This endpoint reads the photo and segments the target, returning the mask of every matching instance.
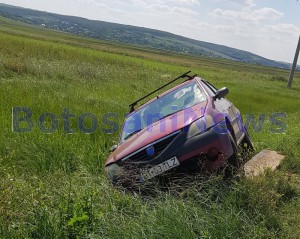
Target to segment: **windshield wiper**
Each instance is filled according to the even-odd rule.
[[[166,115],[161,118],[154,120],[156,121],[151,122],[151,124],[152,124],[163,119],[168,117],[172,115],[177,113],[178,112],[182,110],[177,110],[179,111],[176,111],[172,113],[170,113]]]
[[[124,141],[132,136],[137,133],[141,131],[143,129],[139,129],[135,131],[134,131],[128,135],[124,138]]]
[[[175,114],[179,112],[180,111],[182,110],[179,110],[168,114],[164,116],[158,120],[157,121],[161,120]],[[155,120],[155,122],[156,122],[156,121]]]

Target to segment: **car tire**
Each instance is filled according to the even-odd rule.
[[[242,141],[241,142],[241,146],[243,149],[244,150],[250,151],[254,151],[254,146],[249,134],[246,128],[244,128],[245,132],[245,135]]]
[[[228,163],[231,165],[235,167],[239,167],[240,165],[238,158],[238,147],[236,142],[232,135],[233,134],[229,134],[230,141],[232,148],[233,153],[228,159]]]
[[[224,177],[225,179],[229,179],[233,178],[237,170],[240,166],[241,165],[238,156],[238,148],[237,144],[232,135],[233,134],[229,134],[229,136],[233,152],[233,154],[228,158],[228,162],[225,167],[223,173],[224,173]]]

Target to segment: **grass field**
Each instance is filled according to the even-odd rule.
[[[300,189],[297,177],[300,173],[300,76],[297,72],[292,90],[286,88],[289,71],[208,58],[199,58],[154,50],[102,42],[15,23],[2,18],[0,24],[0,238],[224,238],[300,238]],[[257,150],[270,148],[287,155],[279,170],[249,181],[242,177],[229,182],[223,180],[221,175],[212,175],[209,179],[193,181],[176,189],[176,184],[167,190],[157,191],[154,197],[125,193],[112,187],[105,179],[103,170],[110,146],[117,140],[118,134],[104,134],[104,130],[112,127],[102,120],[103,115],[113,111],[119,117],[113,120],[120,124],[124,114],[128,112],[128,104],[164,83],[189,70],[219,86],[227,86],[230,90],[228,97],[241,111],[245,118],[250,112],[258,119],[261,114],[267,115],[261,132],[255,132],[250,126],[250,132]],[[32,109],[33,131],[25,133],[12,132],[12,108],[19,106]],[[78,130],[78,117],[84,113],[94,113],[100,121],[97,130],[91,134],[84,134]],[[50,134],[43,133],[36,122],[44,111],[57,115],[59,125],[57,130]],[[269,131],[277,127],[270,123],[269,117],[275,112],[285,113],[287,128],[284,133],[276,134]],[[72,135],[66,133],[61,115],[66,107],[75,115],[71,120],[71,128],[75,131]]]

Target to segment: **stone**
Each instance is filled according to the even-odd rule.
[[[250,178],[263,174],[265,170],[269,169],[273,171],[277,168],[285,157],[277,152],[266,149],[264,149],[247,162],[245,163],[244,168],[245,177]]]

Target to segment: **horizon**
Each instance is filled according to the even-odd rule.
[[[81,17],[92,20],[96,20],[132,26],[148,28],[171,33],[196,40],[208,42],[250,52],[268,59],[283,62],[292,63],[294,56],[300,32],[300,22],[296,17],[297,11],[300,9],[300,3],[294,2],[299,8],[292,8],[288,16],[284,13],[290,9],[291,2],[285,4],[284,8],[281,12],[273,8],[262,5],[257,5],[257,0],[244,0],[240,2],[233,0],[214,0],[207,6],[217,4],[218,8],[210,9],[208,22],[199,22],[195,19],[191,19],[191,15],[195,18],[199,16],[199,12],[195,11],[197,7],[201,7],[206,0],[155,0],[151,5],[149,0],[130,0],[134,9],[145,7],[156,11],[165,13],[161,18],[169,17],[172,21],[168,22],[164,21],[165,25],[154,23],[160,19],[150,9],[146,16],[153,16],[149,19],[141,20],[141,11],[137,14],[136,18],[129,17],[125,21],[123,12],[130,15],[130,10],[126,11],[121,11],[118,16],[111,15],[108,11],[116,11],[121,9],[115,7],[108,8],[104,1],[100,0],[68,0],[63,3],[64,6],[73,6],[68,8],[59,6],[62,4],[57,4],[58,0],[55,0],[50,3],[43,3],[32,0],[18,1],[20,0],[8,0],[0,2],[4,4],[63,15]],[[118,4],[125,9],[129,4],[116,0],[106,4]],[[199,31],[193,31],[201,28],[206,29],[207,34],[201,39]],[[98,11],[103,13],[101,19],[98,15]],[[184,16],[188,19],[181,20],[179,16]],[[222,18],[222,24],[216,20]],[[272,5],[279,7],[279,2]],[[266,3],[270,0],[265,0],[260,2]],[[85,7],[79,7],[84,3]],[[228,7],[233,8],[228,11]],[[71,2],[76,4],[67,4]],[[166,3],[170,5],[161,5]],[[213,23],[207,23],[213,20]],[[181,22],[175,21],[179,19]]]

